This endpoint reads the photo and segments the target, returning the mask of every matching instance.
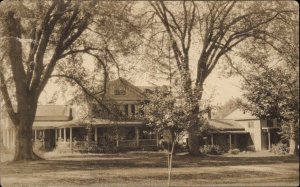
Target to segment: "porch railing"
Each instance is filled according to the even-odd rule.
[[[157,144],[156,140],[157,141],[156,139],[140,139],[139,143],[141,147],[142,146],[156,146]]]
[[[60,141],[58,142],[57,143],[57,147],[68,149],[68,148],[75,151],[84,151],[93,150],[99,148],[104,147],[102,143],[101,145],[101,142],[91,141],[90,142],[84,141],[75,141],[71,142],[73,144],[71,145],[70,146],[70,142],[67,142]],[[139,146],[142,147],[155,147],[157,144],[156,139],[140,139],[139,142]],[[118,144],[119,147],[125,147],[123,148],[130,147],[137,147],[137,141],[135,140],[120,140]]]

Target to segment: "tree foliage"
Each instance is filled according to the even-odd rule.
[[[131,31],[135,29],[134,25],[129,21],[130,3],[119,3],[88,1],[71,1],[57,0],[55,1],[6,1],[1,4],[0,12],[1,20],[1,58],[0,70],[1,90],[1,94],[5,102],[6,108],[10,118],[16,130],[16,149],[15,160],[31,160],[36,158],[32,151],[31,134],[39,97],[52,76],[59,77],[64,77],[70,80],[81,88],[85,95],[101,104],[101,101],[95,92],[100,92],[98,88],[105,87],[105,83],[108,77],[108,63],[112,63],[117,66],[117,54],[127,55],[137,47],[136,43],[132,42],[134,36]],[[94,70],[90,70],[95,74],[90,76],[81,57],[76,55],[84,53],[90,55],[96,61]],[[102,79],[94,75],[98,73],[103,73]],[[95,86],[86,86],[93,84],[90,80],[94,80]],[[17,106],[15,111],[13,105]],[[106,92],[104,88],[101,92]]]
[[[274,20],[284,17],[291,12],[286,5],[290,3],[274,2],[270,3],[260,2],[219,2],[215,1],[209,2],[202,2],[186,1],[174,2],[157,1],[153,2],[149,2],[152,8],[153,12],[150,16],[151,26],[158,30],[163,34],[155,34],[156,37],[160,37],[162,42],[166,38],[169,42],[165,44],[171,47],[174,58],[180,79],[180,83],[184,98],[187,105],[192,113],[197,114],[195,118],[190,118],[190,122],[195,125],[189,130],[190,142],[190,153],[195,154],[199,154],[198,147],[198,137],[194,136],[193,132],[197,131],[196,126],[199,123],[199,118],[198,114],[200,111],[199,101],[202,99],[204,82],[213,70],[220,60],[225,58],[240,44],[252,38],[268,38],[268,28],[272,27]],[[192,73],[192,68],[196,68],[196,74],[194,78]]]
[[[149,97],[150,101],[145,107],[145,116],[148,126],[149,126],[157,131],[163,133],[161,132],[168,131],[171,135],[171,142],[176,142],[177,144],[179,140],[182,136],[185,129],[186,130],[189,124],[190,113],[184,103],[172,95],[168,90],[164,89],[158,89]]]
[[[285,138],[296,142],[299,125],[299,49],[298,34],[299,29],[297,26],[298,14],[294,12],[288,17],[283,16],[274,22],[277,24],[267,30],[269,38],[259,38],[251,40],[242,47],[240,49],[237,53],[241,60],[238,62],[228,58],[228,63],[232,70],[230,74],[236,74],[242,76],[244,80],[242,86],[244,101],[239,102],[243,109],[262,119],[276,119],[281,123]],[[291,152],[295,151],[295,144],[290,142],[291,146]]]

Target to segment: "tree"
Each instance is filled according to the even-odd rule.
[[[289,140],[290,148],[290,154],[295,154],[298,136],[299,122],[299,42],[298,35],[299,29],[297,25],[299,19],[297,9],[288,16],[281,16],[281,18],[275,21],[276,25],[268,29],[268,37],[263,38],[259,37],[246,43],[236,54],[241,58],[238,63],[229,58],[227,62],[232,71],[228,74],[241,76],[244,80],[242,86],[244,101],[239,102],[243,109],[262,119],[277,119],[282,126],[285,139]],[[291,11],[294,7],[291,5]]]
[[[186,110],[186,106],[180,100],[164,87],[156,90],[150,97],[150,100],[148,104],[146,104],[145,109],[145,118],[149,127],[155,130],[160,133],[167,132],[170,134],[171,152],[169,148],[168,159],[169,174],[168,177],[168,186],[170,186],[172,166],[172,160],[175,153],[175,146],[183,135],[186,129],[186,124],[190,118],[189,114]]]
[[[41,93],[44,89],[56,67],[58,62],[70,55],[95,50],[94,46],[88,46],[83,43],[82,36],[87,32],[88,28],[93,22],[94,13],[99,14],[96,10],[108,10],[109,3],[99,3],[92,1],[84,2],[56,0],[43,2],[37,1],[29,2],[25,5],[22,1],[3,2],[0,10],[1,20],[1,40],[6,44],[2,48],[5,55],[5,60],[1,61],[0,75],[1,85],[1,94],[4,99],[7,112],[16,129],[16,144],[14,160],[34,160],[39,158],[33,153],[31,140],[32,134],[32,126],[34,121],[38,100]],[[15,102],[16,108],[12,108]]]
[[[195,155],[199,154],[199,139],[196,133],[198,129],[200,108],[199,101],[201,101],[203,92],[203,84],[216,65],[224,56],[229,54],[236,46],[250,38],[266,36],[266,28],[271,25],[274,20],[278,19],[282,15],[291,12],[285,9],[285,3],[277,2],[272,3],[256,2],[196,2],[192,1],[174,2],[154,1],[156,2],[149,2],[154,12],[150,17],[156,27],[161,28],[154,23],[157,23],[164,28],[164,34],[159,37],[167,37],[171,42],[170,46],[176,62],[184,95],[184,99],[194,117],[190,119],[187,125],[189,128],[189,140],[190,153]],[[196,65],[196,75],[194,83],[190,66],[193,61]],[[192,48],[196,51],[198,60],[192,59]]]
[[[298,137],[297,137],[299,126],[299,86],[297,86],[299,82],[299,78],[292,75],[287,70],[283,70],[283,68],[275,68],[268,71],[264,71],[253,75],[247,76],[248,82],[243,84],[242,88],[244,92],[243,97],[247,100],[241,103],[241,105],[245,110],[250,112],[261,119],[277,119],[280,124],[282,124],[283,131],[286,139],[289,139],[290,145],[290,154],[295,154],[297,142]]]
[[[109,102],[109,103],[103,100],[106,94],[108,81],[114,78],[120,78],[121,74],[126,73],[126,67],[131,65],[127,59],[135,55],[141,42],[137,37],[140,33],[140,23],[135,18],[132,7],[135,3],[131,2],[120,2],[116,3],[104,2],[109,8],[94,14],[94,23],[87,29],[91,32],[86,32],[80,42],[87,46],[91,46],[98,50],[86,51],[85,53],[94,59],[85,63],[82,54],[74,54],[67,57],[60,63],[56,66],[56,74],[52,75],[52,77],[57,78],[56,82],[65,88],[67,85],[73,88],[71,103],[78,103],[81,105],[87,104],[86,109],[87,113],[84,118],[105,117],[115,119],[127,118],[122,113],[117,103]],[[84,64],[88,63],[88,67]]]
[[[268,56],[268,52],[264,50],[265,52],[255,58],[251,57],[251,62],[256,70],[248,74],[244,74],[245,80],[242,86],[244,102],[240,102],[241,106],[245,110],[262,119],[277,119],[282,126],[282,129],[284,133],[284,137],[289,140],[290,148],[290,154],[296,154],[297,137],[299,126],[299,78],[298,67],[288,68],[283,63],[278,62],[274,66],[274,62],[271,63],[273,57]]]

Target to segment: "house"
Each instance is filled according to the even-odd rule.
[[[237,109],[231,113],[223,119],[209,119],[209,123],[214,129],[206,138],[204,142],[211,145],[218,145],[222,147],[226,152],[230,149],[237,148],[241,150],[247,150],[251,146],[256,150],[254,151],[271,150],[272,144],[276,144],[280,139],[279,133],[278,133],[280,129],[276,119],[270,120],[259,119],[256,117],[239,109]]]
[[[109,112],[101,107],[96,103],[82,104],[70,106],[66,105],[42,105],[38,106],[35,120],[33,126],[33,141],[35,147],[42,147],[47,150],[52,150],[59,147],[70,150],[82,149],[87,146],[96,149],[100,149],[109,146],[119,148],[141,148],[145,149],[158,147],[158,134],[146,128],[143,120],[139,116],[143,116],[143,103],[148,100],[145,92],[147,88],[140,88],[121,78],[116,80],[108,82],[106,92],[103,96],[103,104],[109,107]],[[6,148],[13,149],[15,136],[14,128],[7,116],[1,123],[3,138],[3,143]],[[88,113],[90,117],[82,117],[84,112]],[[115,115],[111,115],[113,110]]]
[[[270,150],[272,145],[273,144],[277,144],[280,139],[280,137],[278,133],[280,129],[280,126],[276,119],[260,119],[250,114],[239,109],[234,110],[232,113],[225,117],[225,119],[230,119],[235,121],[245,128],[245,131],[249,132],[250,136],[257,151],[266,150]]]

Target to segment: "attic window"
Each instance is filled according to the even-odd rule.
[[[126,95],[126,91],[125,87],[118,87],[114,89],[114,95]]]

